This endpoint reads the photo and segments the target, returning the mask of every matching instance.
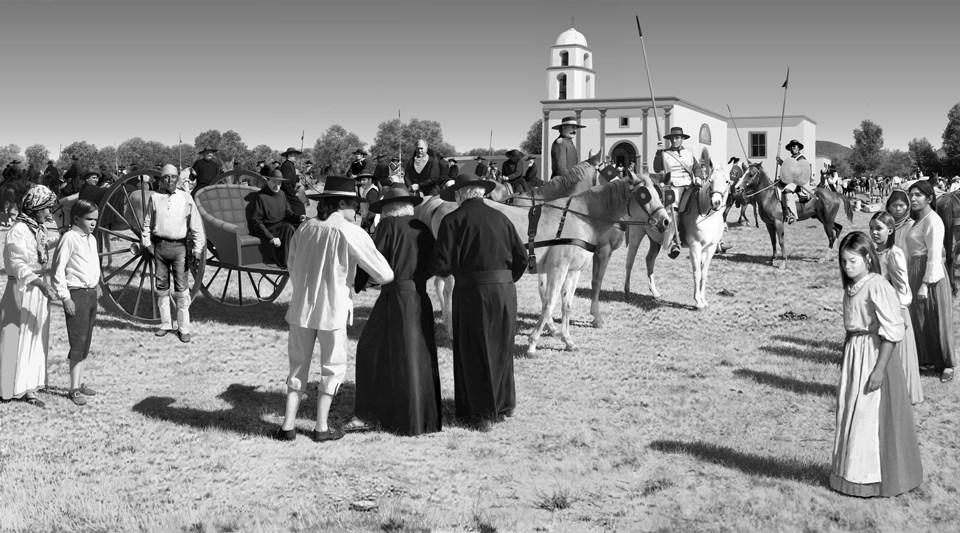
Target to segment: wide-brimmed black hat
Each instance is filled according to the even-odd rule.
[[[512,149],[504,153],[506,156],[511,158],[514,157],[524,157],[526,154],[519,150],[515,149]]]
[[[459,174],[453,181],[455,182],[446,188],[440,195],[441,199],[448,201],[456,201],[455,192],[462,188],[470,186],[479,186],[485,188],[485,194],[490,193],[496,186],[495,182],[483,180],[474,174],[468,172]]]
[[[457,160],[453,158],[449,158],[448,161],[450,163],[454,164],[458,164],[458,162]]]
[[[10,162],[9,165],[19,165],[21,162],[18,160],[14,160]]]
[[[482,161],[486,160],[485,158],[481,156],[478,156],[474,159],[477,161]]]
[[[368,178],[372,179],[374,178],[374,174],[373,173],[369,168],[365,167],[364,169],[360,171],[361,172],[354,177],[355,180],[359,180],[363,178]]]
[[[391,159],[392,162],[398,162],[400,161],[400,157],[398,156],[392,156]]]
[[[76,161],[78,161],[80,158],[76,155],[75,154],[70,156],[71,160]]]
[[[298,150],[293,147],[288,147],[284,152],[280,153],[281,158],[282,157],[286,157],[288,155],[292,154],[299,155],[303,153],[302,151]]]
[[[54,161],[53,160],[49,160],[48,159],[47,164],[50,165],[54,164]]]
[[[787,144],[785,148],[789,151],[792,146],[798,146],[800,150],[804,150],[804,145],[797,140],[793,139]]]
[[[99,181],[103,176],[102,172],[96,171],[91,171],[89,172],[88,172],[83,176],[82,181],[86,182],[85,181],[92,177],[96,178]]]
[[[206,147],[198,152],[201,155],[208,153],[214,153],[218,152],[218,149],[209,147]]]
[[[536,158],[536,157],[532,155],[528,155],[525,159],[525,160],[529,161],[531,160],[535,160]]]
[[[564,117],[560,123],[552,127],[551,129],[560,130],[564,126],[573,126],[577,128],[585,128],[586,126],[578,123],[575,116],[567,116],[569,117]]]
[[[682,127],[672,127],[669,133],[663,136],[664,139],[670,139],[674,137],[680,137],[684,139],[689,139],[691,136],[685,134]]]
[[[263,175],[264,178],[268,180],[289,181],[292,179],[284,177],[281,171],[274,169]]]
[[[411,195],[404,187],[388,187],[384,192],[381,199],[370,204],[369,210],[374,213],[381,213],[383,207],[389,204],[404,202],[416,207],[424,200],[420,197]]]
[[[359,196],[354,179],[349,178],[342,176],[326,176],[324,189],[323,192],[306,194],[309,199],[333,198],[353,198],[363,202],[367,201]]]
[[[365,155],[363,156],[369,155],[363,148],[357,148],[353,153],[353,155]]]

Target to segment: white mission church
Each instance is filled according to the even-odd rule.
[[[658,143],[651,99],[634,97],[614,98],[596,98],[597,73],[594,69],[594,53],[588,46],[586,38],[573,27],[559,35],[550,52],[550,63],[546,69],[547,99],[541,101],[544,122],[541,172],[545,181],[550,177],[550,147],[557,137],[557,130],[550,129],[568,116],[575,116],[578,122],[587,127],[580,129],[575,142],[581,159],[586,159],[588,150],[599,150],[616,164],[625,166],[634,160],[648,172]],[[755,162],[762,161],[765,168],[774,169],[781,116],[758,116],[730,117],[674,96],[656,96],[661,133],[667,133],[672,126],[679,126],[691,137],[683,144],[699,156],[703,146],[707,146],[715,163],[725,162],[732,155]],[[813,165],[816,160],[816,122],[804,115],[786,115],[783,126],[783,145],[795,138],[805,145],[804,154]],[[737,126],[747,154],[740,147],[734,122]],[[820,170],[819,165],[814,165],[815,174]]]

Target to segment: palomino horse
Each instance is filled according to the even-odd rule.
[[[960,190],[943,194],[937,199],[937,213],[941,218],[945,226],[944,243],[944,249],[946,253],[946,268],[954,296],[958,295],[958,287],[956,276],[957,257],[960,252]]]
[[[602,233],[618,222],[627,213],[628,205],[638,198],[653,196],[653,191],[645,186],[632,191],[633,179],[626,179],[592,187],[585,192],[574,197],[545,202],[534,201],[515,196],[515,202],[527,205],[509,205],[488,201],[486,203],[509,218],[524,242],[528,242],[529,213],[533,205],[541,206],[540,219],[533,239],[538,247],[542,246],[546,249],[537,254],[536,262],[542,306],[539,321],[529,337],[528,356],[535,356],[539,339],[558,301],[562,298],[561,338],[567,350],[573,350],[577,348],[569,333],[569,322],[575,290],[580,274],[588,265],[591,252],[579,245],[569,244],[570,240],[582,243],[586,247],[593,247]],[[422,220],[427,219],[435,232],[442,217],[458,208],[456,203],[431,200],[420,205],[418,216]],[[443,294],[439,294],[445,321],[450,317],[449,309],[452,280],[448,280]],[[591,162],[583,162],[574,167],[589,180],[595,179],[596,169]],[[555,239],[565,239],[565,243],[554,243]]]
[[[725,226],[725,222],[720,209],[725,204],[730,187],[729,172],[730,164],[720,167],[714,168],[705,147],[702,158],[705,162],[704,169],[708,177],[700,188],[695,200],[681,216],[681,222],[693,269],[694,285],[694,298],[697,309],[707,308],[706,287],[710,262],[722,239]]]
[[[776,259],[777,244],[779,240],[782,261],[780,269],[786,269],[787,263],[784,240],[784,219],[781,202],[774,189],[775,186],[762,168],[762,162],[749,165],[738,186],[738,190],[745,198],[756,197],[761,219],[767,227],[772,247],[771,267]],[[828,240],[830,250],[844,228],[835,222],[841,203],[844,207],[847,219],[852,223],[852,207],[849,199],[824,188],[817,188],[812,199],[800,205],[797,215],[798,221],[813,218],[820,220]]]

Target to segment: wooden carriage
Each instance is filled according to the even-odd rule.
[[[250,235],[247,225],[247,207],[250,195],[256,193],[264,182],[260,175],[249,171],[233,170],[219,175],[215,183],[196,192],[194,196],[205,229],[207,243],[199,260],[191,264],[190,289],[193,298],[199,293],[221,305],[236,307],[250,307],[275,300],[285,287],[289,276],[284,268],[265,263],[261,254],[259,238]],[[124,175],[108,189],[99,203],[99,218],[96,232],[100,249],[102,301],[106,309],[120,316],[143,323],[160,324],[153,263],[141,240],[144,217],[150,196],[149,181],[160,176],[157,170],[139,170]],[[70,210],[68,203],[61,203],[61,216]]]

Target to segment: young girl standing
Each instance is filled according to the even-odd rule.
[[[906,257],[902,249],[895,245],[895,221],[892,215],[884,211],[879,211],[870,219],[870,234],[875,245],[880,264],[881,273],[897,292],[905,325],[904,339],[896,346],[894,353],[901,361],[911,404],[915,405],[923,401],[923,395],[919,372],[919,366],[916,343],[909,311],[912,295],[908,281]]]
[[[830,481],[831,488],[845,494],[862,497],[894,496],[916,488],[922,482],[922,469],[913,416],[901,365],[889,364],[896,343],[904,337],[904,324],[896,291],[880,275],[880,262],[868,237],[863,232],[853,232],[844,237],[839,250],[841,273],[844,288],[843,313],[846,338],[838,392],[836,430]]]
[[[78,198],[71,210],[72,228],[62,236],[54,254],[53,267],[53,286],[58,296],[63,302],[70,349],[68,355],[70,370],[70,388],[67,397],[78,406],[86,404],[85,396],[93,396],[97,393],[83,383],[83,363],[88,355],[97,312],[97,287],[101,273],[96,238],[93,234],[98,220],[98,208],[92,202]]]
[[[45,405],[35,394],[46,385],[46,361],[49,343],[49,301],[57,296],[48,281],[50,253],[56,238],[48,234],[44,224],[51,219],[51,209],[56,205],[56,196],[45,186],[35,185],[25,193],[20,203],[20,211],[6,236],[3,249],[3,261],[8,278],[0,305],[0,396],[3,400],[20,399],[41,408]]]

